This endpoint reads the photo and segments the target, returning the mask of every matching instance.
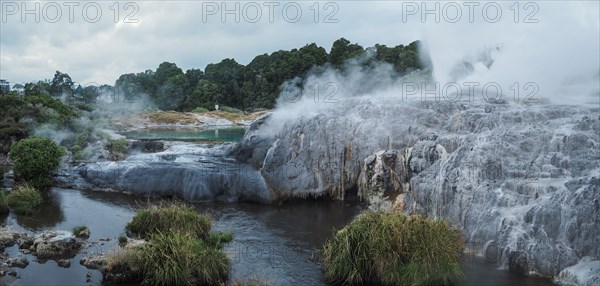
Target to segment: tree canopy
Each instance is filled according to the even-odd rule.
[[[174,63],[162,62],[155,71],[149,70],[139,73],[123,74],[116,82],[115,87],[121,97],[130,98],[142,95],[148,95],[160,109],[168,110],[189,111],[199,107],[212,110],[216,104],[247,110],[259,108],[273,108],[284,82],[296,78],[304,79],[312,69],[328,65],[341,70],[345,62],[364,53],[365,49],[358,44],[354,44],[343,37],[333,43],[329,53],[323,48],[313,43],[297,49],[276,51],[270,54],[257,55],[248,65],[243,65],[230,57],[217,63],[208,64],[203,71],[195,68],[184,71]],[[377,56],[375,60],[392,64],[400,74],[421,68],[417,49],[418,41],[405,46],[388,47],[384,45],[376,45]]]

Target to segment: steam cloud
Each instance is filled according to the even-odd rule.
[[[329,67],[313,70],[303,82],[298,78],[283,84],[277,107],[269,123],[273,132],[277,132],[279,126],[286,122],[303,117],[309,117],[324,112],[329,108],[341,108],[346,105],[336,104],[347,98],[398,98],[398,103],[422,100],[422,83],[445,85],[449,83],[456,83],[461,86],[463,95],[468,92],[465,83],[477,83],[479,89],[487,83],[496,83],[502,90],[502,99],[509,103],[514,101],[515,88],[522,101],[534,89],[526,84],[531,83],[540,88],[535,93],[535,100],[552,104],[584,105],[596,108],[600,103],[600,21],[598,17],[599,2],[571,2],[536,2],[539,9],[532,19],[536,19],[539,23],[523,23],[527,11],[522,11],[517,23],[509,7],[515,3],[500,3],[505,14],[498,23],[487,23],[482,18],[472,23],[465,21],[457,23],[425,23],[422,27],[422,45],[420,49],[420,57],[431,65],[432,69],[399,76],[389,64],[374,61],[376,49],[368,49],[361,57],[348,61],[342,71]],[[416,96],[406,97],[406,83],[417,84],[421,90]],[[475,95],[473,99],[483,101],[480,96]]]

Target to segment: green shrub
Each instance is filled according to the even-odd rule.
[[[323,266],[325,271],[324,275],[327,282],[349,284],[360,284],[379,283],[385,285],[440,285],[457,283],[462,276],[458,262],[463,249],[463,243],[460,232],[444,221],[431,219],[419,216],[406,216],[400,213],[386,212],[367,212],[360,215],[351,223],[336,233],[332,239],[326,242],[323,249]]]
[[[193,110],[191,111],[194,113],[204,113],[210,111],[207,109],[202,107],[198,107]]]
[[[159,206],[155,205],[139,211],[135,214],[131,222],[127,224],[126,229],[132,233],[142,237],[146,237],[155,232],[172,232],[176,231],[183,232],[188,232],[196,237],[207,238],[211,228],[211,219],[203,215],[199,214],[197,210],[188,206],[177,204]]]
[[[203,241],[188,233],[178,232],[163,233],[159,231],[151,235],[149,242],[143,245],[137,253],[144,279],[144,284],[155,285],[216,285],[226,280],[230,269],[230,264],[226,255],[221,251],[208,246]]]
[[[13,170],[15,175],[15,179],[19,182],[25,181],[29,183],[34,187],[42,189],[49,187],[52,183],[52,172],[59,166],[61,157],[64,153],[64,150],[48,138],[38,137],[33,136],[22,140],[12,145],[8,156],[13,163]]]
[[[243,114],[244,112],[242,110],[235,108],[227,106],[220,106],[219,110],[230,113],[234,113]]]
[[[223,231],[225,232],[216,232],[210,233],[206,239],[207,244],[215,248],[220,249],[224,246],[224,244],[232,241],[233,240],[233,236],[232,232],[228,231]]]
[[[16,213],[21,214],[31,214],[33,209],[37,207],[43,203],[43,199],[41,193],[34,188],[30,186],[25,184],[17,187],[12,191],[11,191],[7,197],[7,202],[9,207],[13,209]]]
[[[119,245],[123,246],[124,245],[128,242],[128,238],[126,236],[122,235],[118,237],[118,239]]]
[[[130,142],[126,139],[118,139],[116,140],[112,140],[107,143],[106,146],[110,153],[111,159],[114,160],[121,160],[125,158],[125,157],[129,152],[128,146]]]
[[[72,232],[75,236],[79,237],[82,236],[89,236],[89,228],[87,226],[81,225],[82,226],[77,226],[73,228]],[[85,233],[81,233],[87,230],[87,235]]]
[[[9,212],[8,200],[5,191],[1,190],[0,191],[0,214],[5,214]]]

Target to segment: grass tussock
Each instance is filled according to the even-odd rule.
[[[173,204],[169,205],[154,205],[139,211],[135,214],[131,222],[126,225],[126,229],[132,233],[145,239],[154,233],[161,232],[165,233],[172,232],[187,232],[199,238],[205,238],[209,235],[212,223],[210,218],[199,213],[195,208],[187,206],[183,204]]]
[[[12,209],[18,214],[32,214],[33,209],[37,207],[43,203],[43,199],[42,195],[39,191],[32,187],[26,184],[17,187],[12,191],[8,194],[7,199],[8,206]]]
[[[164,233],[159,231],[151,235],[149,242],[137,251],[138,260],[141,269],[144,274],[144,284],[155,285],[216,285],[226,280],[231,267],[228,259],[225,253],[206,244],[203,240],[197,239],[189,233],[179,232]]]
[[[209,234],[205,240],[208,245],[218,249],[222,249],[224,245],[225,244],[231,242],[233,239],[233,233],[229,231],[224,231],[222,232],[214,232]]]
[[[73,236],[74,235],[78,237],[83,236],[89,236],[89,229],[87,226],[83,225],[79,226],[77,226],[72,229]],[[87,234],[86,234],[83,232],[87,230]]]
[[[178,124],[176,123],[185,124],[193,124],[197,122],[196,118],[192,115],[173,111],[153,111],[148,113],[147,114],[148,118],[153,122],[170,124]]]
[[[462,275],[458,262],[464,246],[460,233],[446,222],[441,220],[435,220],[419,216],[406,216],[400,213],[386,212],[368,212],[358,216],[353,222],[335,234],[333,238],[324,244],[323,253],[324,278],[330,283],[355,284],[367,284],[376,283],[386,285],[444,285],[453,284],[460,280]]]
[[[104,280],[119,283],[129,283],[141,281],[143,277],[141,273],[139,256],[136,249],[128,249],[118,248],[108,254],[106,266],[102,271]]]

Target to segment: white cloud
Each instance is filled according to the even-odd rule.
[[[557,44],[562,36],[576,48],[577,55],[561,55],[554,52],[568,53],[569,50],[551,49],[537,40],[549,40],[542,37],[534,37],[533,46],[521,45],[532,41],[522,40],[518,37],[532,37],[527,33],[515,33],[513,40],[509,32],[524,25],[514,24],[508,28],[499,24],[486,24],[478,13],[473,23],[465,22],[466,16],[463,9],[463,21],[457,24],[433,23],[431,15],[426,24],[421,23],[420,14],[406,16],[405,22],[402,13],[403,5],[423,2],[365,1],[329,2],[336,4],[325,9],[326,2],[319,2],[319,23],[314,23],[315,2],[298,2],[302,10],[301,20],[296,23],[288,23],[283,19],[282,8],[288,1],[279,3],[275,10],[273,24],[268,21],[268,11],[263,2],[255,2],[263,7],[261,22],[249,23],[242,17],[240,23],[235,23],[231,14],[223,24],[219,15],[208,16],[203,23],[202,2],[186,1],[135,1],[140,10],[132,17],[140,21],[136,24],[113,22],[114,2],[98,2],[103,13],[98,23],[88,23],[83,18],[81,9],[87,1],[75,6],[74,23],[69,23],[67,9],[63,9],[61,21],[50,24],[42,18],[40,23],[35,23],[31,14],[23,24],[20,15],[7,15],[3,5],[2,15],[8,20],[0,26],[0,77],[15,82],[25,82],[52,77],[56,70],[69,73],[76,82],[114,83],[120,74],[155,69],[162,61],[172,61],[184,69],[195,68],[203,69],[207,64],[217,62],[224,58],[234,58],[245,65],[257,55],[283,49],[297,48],[313,42],[329,50],[333,41],[343,36],[366,47],[381,43],[389,45],[406,44],[414,40],[426,38],[437,66],[436,72],[442,71],[471,50],[476,50],[506,36],[523,51],[520,56],[532,57],[536,55],[547,61],[549,57],[574,57],[573,61],[556,61],[561,64],[580,65],[586,57],[590,60],[598,59],[588,53],[598,52],[598,4],[593,2],[581,2],[576,4],[539,2],[541,22],[529,28],[532,33],[541,33],[547,36],[555,32],[558,37],[549,43]],[[124,10],[124,2],[119,2],[119,21],[134,9]],[[335,7],[339,8],[332,18],[338,23],[323,23],[326,16],[333,12]],[[503,20],[511,20],[510,7],[503,5]],[[580,26],[562,25],[571,22]],[[240,2],[240,7],[251,2]],[[587,33],[583,36],[576,36],[583,31]],[[236,2],[227,2],[230,8]],[[439,2],[442,7],[449,2]],[[21,5],[21,1],[9,2]],[[597,35],[589,35],[590,30]],[[218,1],[209,3],[222,4]]]

